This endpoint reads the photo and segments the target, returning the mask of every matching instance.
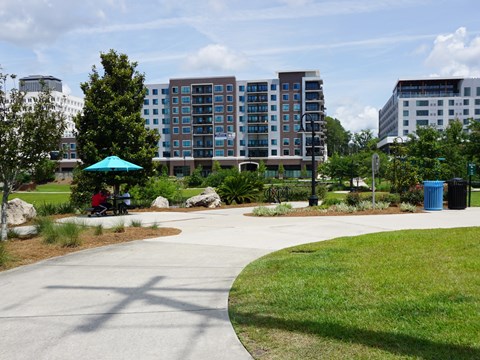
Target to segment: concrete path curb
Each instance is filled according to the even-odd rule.
[[[299,244],[346,236],[401,229],[440,228],[474,226],[480,225],[480,207],[465,210],[393,215],[287,218],[260,218],[243,216],[250,208],[200,211],[192,213],[136,213],[123,218],[126,224],[132,220],[140,220],[144,223],[179,228],[183,231],[177,236],[139,241],[89,250],[0,273],[0,359],[213,359],[252,359],[238,340],[228,319],[228,292],[235,278],[249,262],[272,251]],[[101,222],[106,226],[114,226],[122,217],[90,218],[63,219],[63,221],[80,221],[90,224]]]

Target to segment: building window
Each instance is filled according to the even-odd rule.
[[[480,115],[480,109],[475,109],[475,115]]]
[[[214,92],[217,93],[223,92],[223,85],[215,85],[214,88]]]
[[[158,118],[154,118],[153,120],[153,124],[156,125],[160,124],[159,123],[159,122]]]
[[[182,134],[190,134],[191,132],[191,127],[183,127],[182,130]]]
[[[71,152],[70,154],[70,158],[72,159],[76,159],[76,153],[75,152]]]
[[[173,115],[174,114],[178,114],[179,112],[179,108],[177,107],[173,107],[172,110]]]
[[[465,87],[464,90],[464,96],[471,96],[471,88],[469,87]]]
[[[179,127],[173,127],[173,134],[179,134]]]
[[[275,84],[271,84],[270,87],[271,91],[276,91],[277,87],[277,85]]]
[[[285,101],[289,101],[289,94],[283,94],[282,96],[282,100]]]
[[[163,128],[162,130],[162,134],[170,134],[170,129],[168,128]]]
[[[290,143],[289,138],[283,138],[283,142],[282,140],[283,145],[289,145]]]
[[[152,89],[152,94],[154,95],[158,95],[158,89]]]
[[[227,86],[226,84],[226,91],[229,92],[233,92],[233,86],[232,84],[228,84]]]
[[[187,116],[183,117],[182,118],[182,124],[190,124],[191,122],[191,118]]]
[[[417,110],[416,113],[417,116],[428,116],[428,110]]]
[[[403,106],[408,107],[409,105],[409,101],[405,101],[404,99],[403,104]]]
[[[271,105],[271,111],[277,111],[277,105]]]
[[[271,145],[277,145],[278,144],[277,139],[271,139]]]
[[[284,114],[283,116],[283,120],[284,122],[288,122],[290,119],[289,114]]]
[[[300,83],[294,83],[293,85],[293,89],[296,90],[300,90]]]
[[[410,130],[403,130],[403,134],[404,136],[408,135],[409,131]]]
[[[145,125],[149,125],[150,123],[149,119],[145,119]]]
[[[158,109],[153,109],[153,115],[158,115],[159,114]]]
[[[417,100],[416,102],[416,106],[428,106],[429,104],[428,105],[428,100]]]
[[[149,109],[144,109],[143,114],[145,115],[149,115]]]
[[[282,83],[282,90],[287,91],[289,90],[289,83]]]
[[[454,115],[454,111],[455,110],[451,109],[449,111],[449,116],[453,116]]]
[[[403,120],[403,126],[409,126],[409,120]]]
[[[175,148],[179,147],[180,142],[178,141],[180,140],[174,140],[173,143],[173,147]]]
[[[215,156],[218,157],[223,157],[224,155],[224,150],[222,150],[216,149],[215,152]]]
[[[463,115],[464,115],[468,116],[469,114],[469,109],[463,109]]]
[[[190,96],[182,96],[181,98],[182,104],[190,104],[191,101],[190,98],[191,100]]]
[[[290,107],[289,109],[289,104],[283,104],[282,106],[282,110],[286,112],[289,111]]]
[[[233,111],[233,105],[227,105],[227,112],[232,113]]]
[[[224,121],[224,116],[222,115],[215,115],[215,123],[223,123]]]
[[[438,119],[437,122],[438,127],[439,126],[443,126],[443,119]]]
[[[182,142],[182,146],[185,148],[191,147],[191,141],[189,140],[183,140]]]
[[[289,149],[283,149],[283,155],[285,156],[289,156],[290,154],[290,153]]]
[[[452,98],[450,101],[449,99],[448,105],[450,106],[454,106],[454,101]]]
[[[153,99],[152,101],[153,105],[158,105],[159,104],[158,99]]]
[[[403,110],[403,116],[408,117],[409,115],[409,110]]]
[[[190,86],[182,86],[181,89],[181,93],[184,94],[189,94],[190,92]]]
[[[233,102],[233,96],[231,95],[227,95],[227,102]]]
[[[301,109],[301,105],[299,103],[295,103],[293,107],[293,110],[296,111],[300,111]]]
[[[177,97],[172,97],[172,104],[178,104],[179,102],[179,98]]]
[[[444,103],[443,100],[438,100],[437,105],[439,106],[443,106]]]
[[[428,120],[417,120],[416,123],[417,126],[428,126]]]
[[[443,110],[438,110],[437,113],[437,115],[442,116],[443,116]]]
[[[182,114],[189,114],[190,112],[190,108],[189,106],[185,106],[181,108]]]
[[[233,122],[233,115],[227,115],[227,122]]]
[[[234,156],[234,151],[232,150],[227,150],[227,156],[232,157],[230,156]]]
[[[214,97],[214,101],[218,103],[222,103],[224,98],[223,99],[223,95],[217,95]]]
[[[277,115],[271,115],[270,119],[272,120],[270,121],[275,121],[273,122],[277,121]]]
[[[464,99],[463,101],[463,105],[469,106],[467,105],[469,105],[469,99]]]
[[[239,85],[239,92],[244,92],[245,90],[245,86],[243,85]]]
[[[217,112],[224,112],[224,106],[222,105],[218,105],[214,107],[214,111]]]
[[[144,99],[144,105],[149,105],[149,99]],[[30,100],[32,99],[27,99]]]
[[[283,125],[282,129],[284,133],[285,132],[289,132],[290,131],[289,126],[290,125]]]
[[[173,117],[173,124],[179,124],[179,118],[177,117]]]
[[[74,143],[70,143],[70,150],[76,150],[76,144]]]
[[[277,131],[277,126],[275,125],[271,125],[271,131],[273,132]]]
[[[271,102],[272,101],[276,101],[277,100],[277,96],[274,94],[273,93],[270,97]]]

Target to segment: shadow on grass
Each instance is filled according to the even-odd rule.
[[[278,329],[293,332],[309,334],[350,343],[354,343],[389,352],[396,355],[403,356],[410,356],[428,360],[448,359],[465,360],[480,359],[480,348],[437,342],[425,339],[417,338],[409,335],[378,331],[367,330],[338,324],[330,322],[294,321],[288,321],[270,316],[264,316],[256,314],[231,312],[230,317],[233,322],[240,325],[251,326],[268,329]]]

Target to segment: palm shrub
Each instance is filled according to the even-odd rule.
[[[234,175],[228,176],[217,189],[217,193],[225,204],[237,204],[250,203],[254,201],[263,189],[263,182],[257,177],[256,173],[250,172],[244,172],[238,173],[238,172]]]

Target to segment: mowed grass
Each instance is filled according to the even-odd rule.
[[[230,294],[230,317],[240,339],[254,357],[262,359],[480,359],[480,227],[466,228],[390,232],[343,238],[287,249],[268,255],[250,264],[235,281]]]
[[[46,183],[48,184],[37,185],[36,192],[63,192],[70,193],[71,189],[69,184],[68,184]]]
[[[37,207],[44,204],[53,204],[68,203],[70,200],[70,193],[53,193],[31,192],[20,193],[13,193],[9,195],[9,201],[15,198],[19,198]]]

